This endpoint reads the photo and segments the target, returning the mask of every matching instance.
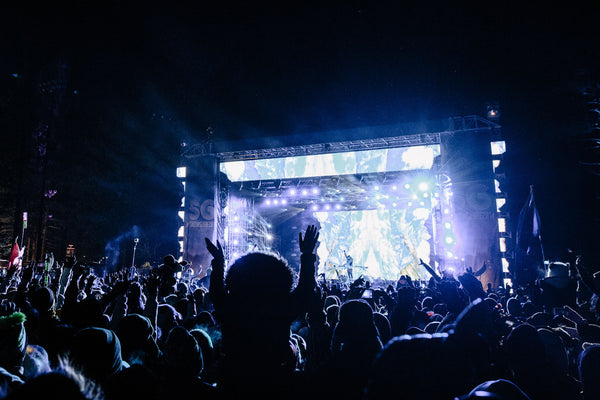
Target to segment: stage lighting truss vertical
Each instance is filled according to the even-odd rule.
[[[178,235],[177,233],[179,247],[178,252],[178,260],[182,262],[183,258],[185,241],[185,194],[186,185],[187,167],[183,166],[179,166],[176,171],[176,175],[179,179],[182,185],[182,195],[179,209],[178,210]]]
[[[453,201],[452,182],[449,176],[443,173],[440,173],[435,176],[436,182],[436,192],[434,196],[435,201],[432,203],[434,216],[433,220],[435,240],[434,239],[435,249],[434,253],[436,256],[434,259],[438,261],[438,270],[444,270],[446,266],[451,264],[455,256],[453,248],[456,243],[456,238],[454,234],[453,221]]]
[[[225,221],[225,225],[223,235],[226,241],[226,257],[228,261],[228,265],[244,254],[251,250],[250,245],[250,235],[252,231],[252,227],[254,215],[254,203],[252,199],[235,197],[230,190],[227,205],[224,213]]]
[[[511,283],[509,271],[512,250],[511,235],[509,227],[509,213],[503,208],[507,201],[507,196],[504,190],[504,186],[506,178],[504,164],[504,155],[506,151],[506,144],[498,135],[492,138],[490,144],[492,159],[492,166],[494,174],[494,182],[496,198],[496,211],[498,234],[498,243],[502,268],[502,279],[504,286]]]

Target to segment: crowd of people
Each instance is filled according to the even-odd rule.
[[[54,267],[38,273],[33,265],[11,266],[0,283],[0,398],[9,400],[38,398],[91,399],[223,399],[245,398],[378,400],[383,399],[500,399],[509,400],[568,399],[600,399],[600,325],[598,303],[600,276],[579,257],[572,261],[550,263],[546,277],[516,288],[484,286],[470,267],[456,276],[449,273],[438,274],[423,261],[422,266],[432,273],[426,285],[413,282],[409,276],[402,276],[395,282],[374,282],[360,276],[345,286],[317,279],[315,250],[320,233],[312,224],[299,234],[300,257],[298,270],[276,253],[251,252],[226,265],[222,244],[206,239],[206,249],[212,256],[210,281],[191,279],[174,256],[165,256],[164,263],[143,273],[130,267],[101,278],[73,257],[53,262]]]

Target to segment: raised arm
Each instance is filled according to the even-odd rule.
[[[156,332],[157,329],[158,307],[158,288],[160,284],[160,276],[156,270],[151,270],[149,273],[148,278],[146,282],[146,300],[143,313],[145,316],[149,318]]]
[[[225,266],[224,253],[221,245],[218,239],[216,245],[211,242],[209,238],[205,238],[207,249],[214,259],[211,261],[212,271],[209,284],[209,295],[216,308],[223,303],[225,298],[224,273]]]
[[[475,276],[478,277],[482,275],[487,270],[487,266],[485,262],[484,262],[481,268],[475,272],[474,273]]]
[[[436,282],[440,282],[442,279],[433,269],[433,268],[426,263],[421,259],[419,259],[420,263],[432,276],[435,280]]]
[[[292,295],[294,303],[299,307],[297,311],[301,311],[306,308],[316,285],[315,270],[316,255],[314,253],[315,248],[318,241],[319,235],[317,228],[313,225],[309,225],[306,230],[303,238],[301,233],[299,233],[299,245],[301,253],[301,263],[298,284]]]

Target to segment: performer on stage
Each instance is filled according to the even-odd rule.
[[[345,265],[347,273],[349,280],[350,283],[353,282],[353,277],[352,273],[353,267],[353,259],[350,255],[346,253],[346,250],[344,250],[344,255],[346,259],[346,261]]]

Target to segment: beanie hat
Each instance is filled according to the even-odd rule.
[[[120,342],[115,332],[109,329],[97,327],[89,327],[80,330],[74,334],[70,352],[71,358],[75,365],[82,369],[86,376],[96,381],[104,381],[123,369],[130,366],[122,359]]]
[[[5,316],[0,317],[0,361],[1,365],[10,371],[14,368],[21,368],[24,359],[28,341],[25,326],[26,317],[24,313],[17,311]]]
[[[176,326],[170,331],[163,347],[163,351],[166,364],[170,371],[167,372],[176,372],[180,375],[197,375],[203,370],[203,359],[201,350],[194,336],[182,326]]]

